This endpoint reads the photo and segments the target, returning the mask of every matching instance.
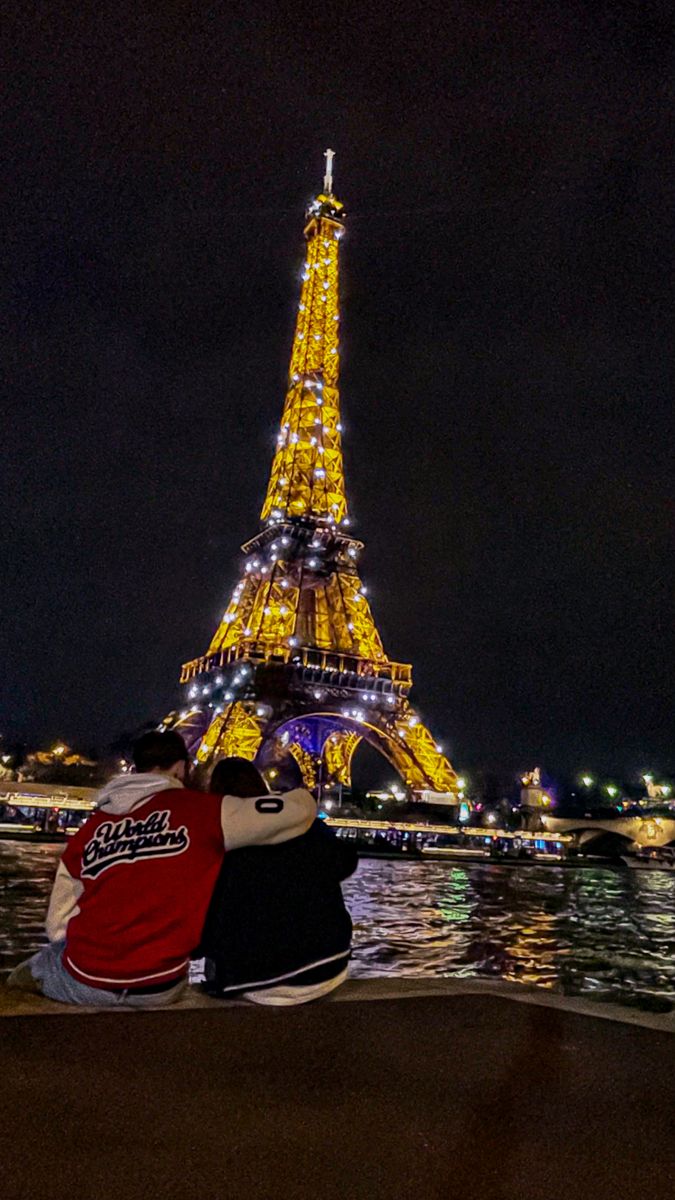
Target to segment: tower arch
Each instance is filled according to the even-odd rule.
[[[304,712],[301,716],[290,716],[268,732],[253,756],[257,765],[264,769],[288,756],[292,757],[300,768],[306,785],[311,788],[338,783],[349,786],[351,782],[351,763],[357,747],[363,740],[371,745],[389,763],[412,792],[451,790],[454,775],[449,779],[437,773],[438,755],[429,764],[420,748],[419,739],[409,739],[401,734],[397,723],[367,720],[338,711],[317,709]],[[412,728],[424,727],[418,720]]]

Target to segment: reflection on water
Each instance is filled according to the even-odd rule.
[[[498,978],[637,1005],[675,998],[675,875],[660,872],[462,864],[365,860],[344,889],[355,923],[355,943],[352,974],[360,977],[388,975]],[[40,945],[47,897],[60,851],[58,846],[0,842],[0,974]]]
[[[0,974],[4,973],[38,947],[43,940],[44,922],[47,901],[62,846],[0,841]]]
[[[658,872],[544,867],[372,861],[361,861],[357,874],[344,887],[355,925],[354,975],[424,975],[497,978],[630,1003],[648,1003],[652,997],[675,998],[675,875]]]

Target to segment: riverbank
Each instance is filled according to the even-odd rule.
[[[500,1200],[568,1200],[611,1197],[660,1199],[672,1195],[675,1149],[672,1135],[674,1022],[671,1014],[653,1014],[478,983],[456,984],[441,980],[356,980],[328,1001],[296,1010],[268,1011],[240,1005],[224,1006],[193,994],[180,1009],[163,1012],[82,1012],[0,989],[2,1098],[2,1195],[8,1200],[114,1195],[116,1200],[156,1197],[168,1200],[250,1200],[331,1198],[466,1197]]]

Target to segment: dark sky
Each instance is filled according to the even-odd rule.
[[[72,4],[21,4],[5,29],[4,182],[4,364],[9,421],[1,441],[0,733],[104,744],[119,732],[172,706],[180,662],[204,651],[236,577],[238,545],[255,532],[282,403],[302,256],[302,208],[320,185],[324,147],[336,148],[336,190],[350,214],[342,264],[345,455],[352,509],[368,548],[363,571],[389,655],[414,664],[419,708],[458,766],[475,763],[629,772],[673,769],[673,491],[671,217],[673,10],[670,2],[346,4]]]

